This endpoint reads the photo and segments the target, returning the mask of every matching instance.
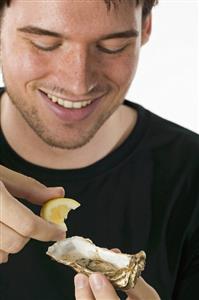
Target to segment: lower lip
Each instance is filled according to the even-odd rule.
[[[95,99],[92,102],[92,103],[85,107],[78,109],[72,109],[66,108],[58,104],[53,102],[48,98],[46,94],[41,91],[39,91],[42,97],[50,110],[60,119],[65,122],[69,123],[77,121],[80,121],[87,118],[88,116],[94,112],[99,103],[103,96]]]

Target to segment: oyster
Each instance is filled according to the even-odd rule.
[[[104,274],[111,282],[115,288],[125,290],[135,286],[137,279],[141,273],[144,269],[145,265],[146,256],[144,251],[140,251],[140,252],[134,255],[120,253],[116,253],[112,251],[105,248],[101,248],[94,245],[91,240],[83,238],[84,237],[74,236],[57,242],[48,248],[47,254],[60,263],[67,265],[71,267],[78,272],[84,273],[88,276],[94,272],[100,272]]]

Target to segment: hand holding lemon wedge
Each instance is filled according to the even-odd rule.
[[[68,214],[70,210],[74,210],[80,206],[80,203],[72,199],[68,198],[55,198],[57,199],[52,199],[46,202],[45,203],[42,207],[41,209],[40,216],[49,222],[54,223],[60,226],[65,230],[67,230],[66,224],[65,224],[64,220],[67,219]]]

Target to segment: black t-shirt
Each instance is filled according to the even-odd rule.
[[[2,133],[0,133],[0,163],[13,170],[35,178],[48,186],[64,186],[68,197],[73,198],[81,203],[81,207],[70,213],[67,224],[69,230],[68,236],[78,235],[90,238],[99,246],[110,248],[117,247],[127,253],[135,253],[142,249],[147,253],[147,259],[146,268],[142,275],[144,279],[156,289],[162,300],[176,300],[199,299],[198,285],[199,281],[199,139],[198,135],[173,123],[159,117],[137,104],[125,100],[124,104],[137,110],[138,114],[138,120],[135,128],[123,144],[107,156],[93,164],[83,168],[71,170],[55,170],[37,166],[26,161],[11,149]],[[45,253],[50,243],[31,240],[18,254],[10,255],[8,263],[0,265],[0,300],[7,300],[19,299],[24,300],[70,300],[74,299],[73,277],[75,273],[69,268],[50,259]],[[40,208],[25,201],[20,200],[38,214]]]

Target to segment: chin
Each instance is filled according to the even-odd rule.
[[[49,135],[49,131],[47,135],[43,132],[36,130],[35,131],[35,132],[40,138],[43,142],[51,147],[62,149],[66,149],[71,150],[80,148],[84,146],[89,143],[92,138],[93,138],[97,131],[96,130],[89,133],[74,134],[70,133],[70,135],[66,136],[66,134],[61,134],[58,137],[57,133],[56,133]],[[56,139],[55,137],[56,135]],[[63,137],[64,135],[64,139]]]

